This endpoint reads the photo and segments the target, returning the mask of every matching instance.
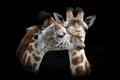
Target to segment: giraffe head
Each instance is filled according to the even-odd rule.
[[[62,19],[62,21],[58,18],[63,18],[62,16],[57,13],[53,16],[56,16],[56,20],[59,21],[61,21],[65,27],[66,27],[67,31],[76,36],[80,37],[83,42],[84,42],[85,38],[86,30],[88,30],[88,28],[92,26],[94,22],[94,21],[96,18],[96,16],[94,15],[89,16],[85,18],[85,21],[84,18],[84,12],[82,8],[76,7],[76,11],[77,15],[75,17],[73,14],[73,8],[67,8],[66,13],[66,21],[65,21]]]
[[[63,40],[64,36],[66,35],[66,31],[65,27],[62,27],[64,26],[60,23],[54,20],[55,19],[51,16],[47,17],[49,18],[42,19],[44,20],[44,23],[42,25],[38,26],[32,26],[26,29],[27,31],[27,32],[23,38],[18,48],[16,54],[17,52],[17,56],[18,58],[21,62],[25,68],[26,69],[34,72],[38,72],[39,71],[39,67],[41,62],[42,57],[48,50],[49,52],[49,46],[51,49],[51,47],[53,48],[55,42],[53,40],[57,40],[59,43],[59,40]],[[49,40],[51,39],[52,37],[52,40]]]
[[[44,25],[47,26],[47,24],[50,24],[46,29],[41,32],[44,32],[46,36],[46,38],[51,37],[55,38],[53,39],[58,39],[59,40],[63,38],[66,34],[66,30],[64,26],[60,23],[56,21],[55,21],[53,17],[50,17],[50,18],[44,21]]]
[[[82,38],[81,39],[84,43],[85,38],[86,30],[88,30],[89,27],[92,26],[93,23],[96,18],[96,16],[95,15],[89,16],[85,19],[85,22],[84,19],[84,12],[82,8],[77,7],[76,10],[77,14],[75,17],[73,14],[73,9],[72,8],[68,8],[66,11],[66,23],[65,21],[64,26],[66,26],[66,27],[69,32],[75,34],[73,35],[78,35],[80,37]],[[80,35],[81,33],[81,36]]]
[[[42,26],[39,27],[40,31],[46,33],[46,38],[49,34],[50,37],[51,35],[55,38],[56,38],[60,39],[64,37],[66,33],[66,30],[63,26],[59,21],[55,20],[54,19],[51,15],[50,13],[43,11],[42,11],[38,13],[38,17],[39,19],[44,21],[42,25]],[[32,29],[34,27],[30,27],[26,29],[28,31]]]

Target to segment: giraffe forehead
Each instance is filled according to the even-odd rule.
[[[75,28],[75,25],[79,25],[80,28],[81,26],[84,27],[85,26],[86,28],[87,24],[84,22],[85,21],[77,17],[75,17],[71,19],[70,20],[65,22],[68,27],[71,25],[73,25]]]
[[[55,23],[55,27],[58,29],[64,27],[59,23]]]
[[[82,20],[76,17],[73,18],[69,20],[71,22],[82,21]]]
[[[56,23],[55,26],[55,30],[58,31],[66,31],[66,30],[62,24],[58,23]]]
[[[83,34],[87,33],[85,31],[88,26],[87,25],[84,21],[76,18],[73,18],[78,20],[80,21],[72,21],[74,22],[70,21],[72,22],[68,21],[67,28],[67,30],[71,32],[79,32]]]

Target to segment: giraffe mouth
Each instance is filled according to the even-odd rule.
[[[82,49],[86,48],[85,47],[85,44],[83,43],[79,43],[81,44],[77,45],[77,48]]]

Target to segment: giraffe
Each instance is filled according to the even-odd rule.
[[[76,18],[76,17],[73,17],[72,10],[70,9],[69,8],[66,12],[66,14],[67,18],[65,22],[64,22],[63,18],[61,22],[58,17],[62,17],[62,16],[56,13],[54,13],[55,21],[53,17],[51,17],[47,19],[45,19],[44,24],[40,26],[35,26],[37,25],[27,28],[27,32],[25,36],[23,38],[18,48],[16,53],[17,53],[18,58],[26,69],[30,69],[29,70],[34,72],[38,72],[39,70],[40,65],[45,54],[46,53],[49,51],[67,50],[69,51],[70,66],[72,75],[79,75],[84,73],[90,69],[90,65],[85,55],[85,51],[84,50],[85,46],[84,42],[85,38],[85,32],[84,30],[88,28],[86,27],[90,27],[79,17],[81,14],[76,15],[78,20],[80,18],[83,22],[81,23],[85,25],[81,28],[79,25],[80,29],[75,27],[77,27],[78,26],[74,26],[71,22],[75,22],[72,19]],[[89,19],[91,25],[96,17],[89,16],[91,17],[87,17],[87,19]],[[74,31],[76,32],[72,32],[72,30]]]
[[[56,21],[55,21],[53,17],[51,17],[49,18],[44,20],[44,24],[41,26],[35,26],[37,25],[27,28],[27,32],[25,36],[23,38],[18,48],[16,53],[17,53],[18,58],[26,69],[31,71],[34,72],[38,72],[39,70],[40,65],[45,54],[46,53],[49,51],[53,51],[64,50],[71,49],[75,46],[78,46],[82,48],[84,47],[84,43],[81,41],[79,41],[77,37],[72,35],[73,34],[68,33],[65,28],[62,24]],[[74,43],[71,43],[72,42]]]
[[[96,18],[96,16],[94,15],[88,16],[85,20],[84,22],[84,12],[82,8],[78,7],[76,7],[76,10],[77,14],[75,17],[73,14],[73,10],[75,9],[71,8],[67,8],[66,13],[66,22],[60,14],[56,13],[54,13],[55,19],[63,24],[67,31],[71,34],[79,38],[76,38],[85,45],[84,40],[85,42],[85,38],[86,32],[90,26],[92,26],[93,23]],[[89,74],[91,70],[91,66],[92,67],[87,58],[85,52],[84,47],[82,48],[78,46],[74,46],[73,48],[69,49],[68,50],[69,54],[70,66],[71,72],[73,76],[77,76],[81,75],[84,76],[85,74]],[[62,20],[58,19],[61,18],[62,18]]]

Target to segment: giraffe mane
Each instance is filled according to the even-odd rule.
[[[38,27],[36,26],[32,26],[32,28],[28,31],[27,32],[23,38],[22,39],[17,49],[16,54],[19,59],[22,59],[20,58],[24,55],[23,54],[31,41],[31,40],[34,35],[34,34],[38,32]]]

